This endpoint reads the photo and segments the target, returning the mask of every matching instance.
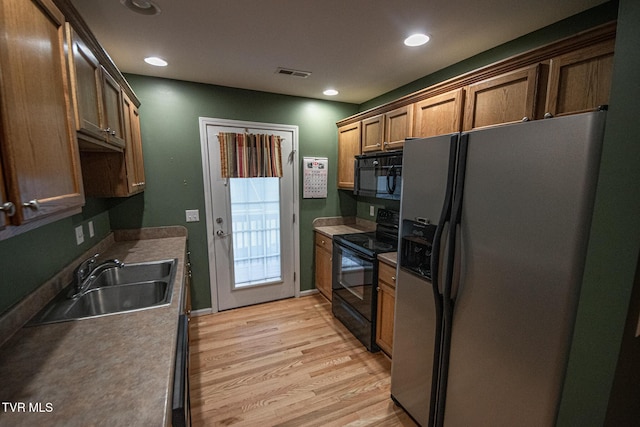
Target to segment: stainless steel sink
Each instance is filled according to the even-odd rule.
[[[108,286],[136,283],[158,280],[165,280],[170,276],[174,267],[176,260],[161,261],[133,264],[125,264],[123,268],[112,267],[102,271],[93,281],[91,288],[98,288]]]
[[[64,289],[42,310],[30,321],[28,325],[59,322],[136,311],[169,305],[171,301],[177,259],[144,263],[128,264],[120,268],[115,267],[104,270],[94,279],[89,289],[80,296],[75,298],[69,298],[73,293],[73,283]]]

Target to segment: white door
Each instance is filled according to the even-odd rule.
[[[206,200],[212,304],[213,310],[223,310],[291,297],[300,293],[294,279],[299,261],[297,256],[298,240],[297,224],[294,217],[297,212],[297,176],[296,169],[297,127],[282,125],[242,122],[201,118],[201,130]],[[218,136],[220,132],[246,133],[276,135],[281,137],[283,173],[282,178],[221,178]]]

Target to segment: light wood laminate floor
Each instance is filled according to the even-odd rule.
[[[331,313],[331,304],[319,294],[269,303],[193,318],[190,326],[191,350],[191,405],[193,426],[416,426],[407,414],[390,400],[390,360],[380,352],[376,354],[369,353]]]

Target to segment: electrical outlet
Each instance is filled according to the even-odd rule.
[[[373,217],[374,215],[375,217],[375,207],[372,205],[370,205],[369,211],[369,215]]]
[[[94,228],[93,221],[89,221],[88,223],[89,235],[90,238],[94,237],[95,233]]]
[[[75,233],[77,245],[79,245],[83,243],[84,241],[84,236],[83,227],[84,226],[80,225],[75,228]]]
[[[186,222],[199,222],[199,210],[195,209],[197,210],[186,210]]]

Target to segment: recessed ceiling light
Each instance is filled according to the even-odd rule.
[[[333,96],[338,95],[339,92],[337,90],[333,89],[328,89],[323,91],[323,94],[329,96]]]
[[[414,34],[404,39],[404,44],[411,47],[420,46],[426,43],[430,40],[429,36],[425,34]]]
[[[160,8],[154,3],[150,1],[144,0],[120,0],[121,4],[122,4],[129,9],[137,13],[145,15],[156,15],[161,12]]]
[[[163,67],[168,65],[168,62],[161,58],[157,57],[148,57],[143,60],[147,63],[154,66]]]

